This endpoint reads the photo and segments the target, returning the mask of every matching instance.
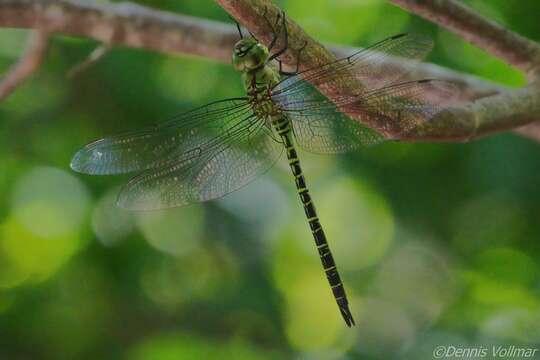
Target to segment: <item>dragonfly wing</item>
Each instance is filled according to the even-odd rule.
[[[443,109],[457,101],[459,94],[459,89],[451,82],[439,80],[425,79],[426,80],[413,81],[395,84],[370,91],[357,99],[341,106],[340,109],[344,112],[357,115],[365,122],[370,124],[378,129],[392,129],[403,135],[427,122]]]
[[[296,139],[301,147],[311,152],[325,154],[331,154],[348,152],[356,149],[363,145],[371,145],[387,140],[383,134],[367,126],[361,121],[351,118],[345,114],[355,114],[366,123],[374,124],[376,129],[385,129],[399,127],[402,134],[428,121],[446,106],[454,102],[458,94],[457,88],[451,83],[445,81],[431,80],[424,80],[400,83],[363,93],[340,98],[335,102],[328,99],[324,96],[312,85],[302,80],[293,80],[302,83],[303,92],[280,93],[289,96],[278,96],[273,99],[292,121]],[[283,83],[287,87],[287,81]]]
[[[272,99],[292,119],[298,143],[309,151],[320,153],[333,153],[346,152],[357,148],[361,145],[372,144],[385,140],[381,133],[398,133],[405,132],[430,119],[447,104],[455,100],[457,91],[453,85],[447,82],[431,80],[412,82],[399,82],[408,71],[406,67],[396,66],[394,57],[400,57],[415,61],[422,59],[431,49],[433,45],[431,40],[420,35],[410,34],[400,34],[386,39],[370,47],[357,52],[349,56],[318,67],[306,70],[283,80],[272,89]],[[331,101],[318,91],[322,90],[331,95]],[[357,115],[354,120],[344,114]]]
[[[157,126],[105,138],[92,142],[76,153],[71,162],[72,169],[82,173],[98,175],[126,173],[159,167],[168,163],[170,159],[185,153],[189,150],[196,152],[198,144],[206,141],[208,136],[219,132],[226,122],[233,122],[251,112],[250,103],[244,98],[234,98],[211,103],[175,117]]]
[[[274,98],[282,97],[297,93],[303,93],[309,90],[309,83],[319,88],[324,87],[332,88],[336,92],[343,95],[364,93],[370,89],[377,88],[394,83],[402,78],[409,72],[408,68],[403,66],[396,66],[396,58],[404,58],[414,62],[423,59],[431,50],[433,46],[432,40],[421,35],[404,33],[390,37],[344,58],[311,69],[305,70],[282,81],[274,91]],[[307,83],[299,80],[306,79]]]
[[[277,97],[276,102],[287,115],[292,122],[295,138],[298,144],[307,151],[320,154],[330,154],[343,153],[355,150],[362,145],[372,145],[385,140],[383,135],[358,121],[352,119],[341,111],[336,104],[326,98],[314,87],[306,82],[302,87],[307,90],[303,92],[293,92],[287,97]]]
[[[168,165],[158,168],[148,170],[132,179],[124,188],[120,194],[118,201],[119,205],[125,208],[139,210],[146,210],[170,208],[218,198],[236,190],[248,184],[271,167],[279,157],[283,148],[270,137],[263,121],[253,116],[249,116],[233,125],[224,133],[212,139],[208,140],[207,145],[202,147],[201,151],[192,152],[171,161]]]
[[[400,81],[410,70],[406,67],[402,66],[403,59],[407,59],[412,63],[424,59],[433,47],[433,41],[429,38],[419,34],[399,34],[386,39],[366,49],[360,51],[350,56],[349,62],[353,63],[351,71],[358,80],[369,89],[376,88]],[[396,60],[400,62],[400,66],[397,66]]]

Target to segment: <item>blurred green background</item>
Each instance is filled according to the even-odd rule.
[[[57,36],[42,70],[0,106],[0,359],[430,359],[436,345],[470,346],[499,344],[540,347],[540,190],[540,144],[507,132],[468,144],[410,144],[388,143],[344,156],[318,156],[300,152],[307,178],[349,294],[357,327],[346,329],[331,296],[286,164],[280,163],[260,180],[220,200],[173,210],[133,214],[114,207],[116,192],[128,177],[88,177],[69,170],[70,157],[85,143],[102,136],[151,124],[210,101],[243,94],[240,79],[230,66],[199,59],[116,48],[101,61],[72,80],[64,75],[97,45],[89,40]],[[514,87],[525,84],[525,78],[517,71],[441,29],[381,0],[291,0],[278,2],[290,16],[319,41],[364,46],[398,32],[409,31],[431,34],[437,44],[428,60]],[[539,1],[480,0],[467,2],[482,13],[530,38],[540,40]],[[227,14],[211,1],[139,1],[145,5],[214,20],[229,21]],[[28,31],[4,29],[0,30],[0,72],[5,72],[23,50]]]

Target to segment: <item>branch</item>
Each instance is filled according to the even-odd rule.
[[[523,136],[531,139],[536,141],[540,141],[540,125],[537,123],[531,123],[526,125],[525,125],[516,129],[514,129],[514,132]]]
[[[101,45],[92,51],[85,60],[77,64],[67,71],[67,76],[70,78],[74,77],[87,69],[96,63],[100,60],[111,50],[110,46],[106,45]]]
[[[483,98],[475,102],[467,103],[461,106],[450,108],[440,113],[427,124],[407,134],[393,133],[394,129],[380,129],[374,124],[367,124],[388,135],[411,141],[465,141],[478,137],[524,125],[538,119],[540,108],[540,90],[537,85],[531,87],[514,91],[505,91],[500,94]],[[272,30],[263,15],[275,19],[279,10],[267,0],[216,0],[221,6],[265,43],[269,42]],[[289,43],[293,49],[298,48],[307,42],[308,46],[302,54],[301,64],[306,68],[311,68],[331,61],[335,58],[320,44],[311,38],[290,19],[286,19],[289,32]],[[290,65],[295,64],[297,60],[293,51],[289,50],[281,60]],[[323,88],[319,90],[332,99],[339,90]],[[367,121],[354,114],[348,115],[363,122]]]
[[[539,70],[540,65],[540,45],[505,28],[493,21],[482,16],[462,3],[455,0],[390,0],[397,5],[409,11],[419,15],[457,34],[482,49],[528,73]]]
[[[82,36],[96,40],[108,47],[121,46],[145,49],[168,53],[181,53],[209,58],[230,64],[231,48],[238,39],[238,35],[234,26],[227,24],[159,11],[128,3],[111,4],[77,0],[0,0],[0,27],[35,28],[39,27],[67,35]],[[420,64],[412,65],[401,60],[392,61],[394,66],[407,68],[411,79],[428,78],[444,79],[456,83],[460,90],[462,100],[475,100],[499,93],[507,94],[507,88],[433,64]],[[265,22],[261,15],[265,6],[272,11],[278,10],[267,1],[257,0],[217,1],[262,40],[268,42],[271,31],[265,28]],[[293,48],[307,40],[311,45],[302,54],[302,64],[307,67],[320,64],[333,57],[326,49],[312,39],[288,19],[289,32],[293,34],[291,43]],[[491,129],[480,126],[483,120],[475,117],[477,122],[453,131],[452,140],[464,140],[470,138],[471,134],[478,135],[489,133]],[[448,141],[447,129],[431,129],[432,134],[427,134],[425,128],[422,135],[408,134],[407,140],[435,140]],[[509,116],[506,120],[501,114],[497,122],[485,120],[486,124],[499,123],[495,130],[516,126],[523,122]],[[540,141],[540,125],[531,124],[516,131],[520,134],[535,138]],[[350,54],[358,49],[343,47],[331,47],[338,57]],[[289,52],[281,59],[292,66],[296,65],[296,53]],[[531,117],[527,115],[525,122],[531,121]],[[473,131],[475,124],[480,128]],[[460,119],[456,119],[456,124],[460,124]]]
[[[110,46],[123,46],[157,51],[167,53],[181,53],[213,58],[223,62],[230,62],[232,45],[236,42],[238,36],[231,26],[222,23],[156,10],[130,3],[98,3],[94,1],[72,0],[0,0],[0,27],[31,28],[41,27],[49,30],[67,35],[81,36],[93,39]]]
[[[451,107],[439,113],[423,126],[415,129],[413,133],[403,135],[402,139],[412,141],[465,141],[515,128],[518,133],[537,140],[540,130],[538,124],[532,124],[533,121],[537,120],[540,113],[540,87],[538,83],[528,87],[491,96],[467,103],[457,107]]]
[[[155,10],[129,3],[107,4],[74,0],[0,0],[0,27],[34,28],[41,26],[66,35],[84,36],[106,44],[106,47],[120,46],[145,49],[168,53],[181,53],[209,58],[224,63],[231,63],[231,50],[238,37],[237,30],[233,25]],[[463,100],[475,99],[501,92],[504,88],[468,75],[431,64],[411,66],[401,61],[396,61],[395,66],[408,68],[410,72],[410,79],[427,78],[445,79],[456,83],[462,92]],[[338,57],[344,57],[360,49],[340,46],[329,46]],[[295,64],[295,58],[290,63]]]
[[[47,52],[50,36],[49,32],[42,30],[37,30],[32,34],[30,36],[27,48],[17,63],[13,65],[6,75],[0,80],[0,100],[4,99],[8,96],[28,78],[37,70],[44,60]]]

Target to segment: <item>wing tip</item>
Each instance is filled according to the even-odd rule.
[[[103,139],[92,142],[76,152],[72,158],[70,163],[70,167],[73,171],[84,174],[93,175],[112,175],[125,173],[136,170],[124,164],[115,164],[111,159],[111,152],[106,149],[102,149],[99,145],[103,143]]]
[[[84,174],[93,175],[104,175],[113,174],[117,172],[108,171],[103,165],[105,165],[105,154],[101,152],[93,146],[97,143],[94,142],[87,145],[75,153],[71,160],[70,165],[71,169],[76,172]]]
[[[88,160],[89,156],[88,150],[86,147],[76,152],[74,156],[72,158],[70,164],[70,168],[74,171],[79,173],[88,174],[92,174],[92,172],[89,165],[90,165]]]

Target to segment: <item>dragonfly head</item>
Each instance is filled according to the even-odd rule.
[[[265,64],[269,56],[268,48],[252,38],[245,38],[238,41],[235,45],[233,51],[233,64],[236,70],[242,72],[252,71],[259,68]]]

